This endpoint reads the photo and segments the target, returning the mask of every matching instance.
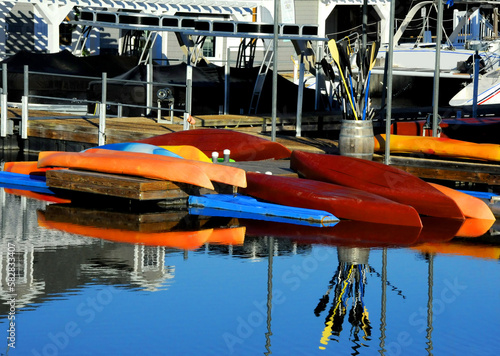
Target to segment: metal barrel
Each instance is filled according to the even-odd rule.
[[[341,124],[341,128],[339,136],[339,150],[341,155],[359,158],[368,160],[372,160],[374,151],[374,139],[373,124],[371,120],[342,120]]]

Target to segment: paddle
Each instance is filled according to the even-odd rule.
[[[370,57],[370,61],[369,65],[367,78],[365,88],[365,93],[363,109],[362,120],[366,120],[366,115],[368,103],[369,87],[370,83],[371,71],[373,69],[375,62],[375,56],[379,46],[376,42],[372,42]]]
[[[336,42],[333,39],[328,42],[328,47],[333,60],[334,60],[339,70],[345,90],[346,90],[346,95],[347,95],[356,120],[358,120],[358,119],[349,90],[341,68],[340,61],[339,53]]]

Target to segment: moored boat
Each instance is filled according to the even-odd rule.
[[[422,227],[418,212],[413,208],[367,192],[334,184],[307,179],[269,175],[251,172],[247,172],[247,188],[243,189],[242,193],[273,203],[304,208],[323,210],[333,214],[340,219],[344,219],[384,224]]]
[[[294,151],[291,156],[291,168],[306,178],[331,183],[364,191],[404,204],[414,207],[420,214],[435,217],[464,219],[464,216],[454,201],[419,178],[396,168],[376,162],[350,157]]]

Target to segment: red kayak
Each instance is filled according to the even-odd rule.
[[[464,215],[454,201],[438,190],[419,178],[401,170],[381,163],[350,157],[335,155],[310,153],[299,151],[294,151],[291,156],[291,168],[305,178],[337,184],[347,187],[354,188],[390,199],[394,201],[414,207],[420,214],[435,217],[464,219]]]
[[[421,221],[417,211],[413,208],[370,193],[338,185],[313,180],[290,177],[268,175],[259,173],[247,172],[247,188],[243,189],[242,193],[270,202],[290,206],[328,211],[341,219],[361,221],[383,224],[422,227]]]
[[[270,159],[282,159],[290,157],[291,151],[280,143],[275,142],[252,135],[225,129],[196,129],[169,133],[137,141],[136,142],[146,143],[158,146],[185,145],[195,146],[209,157],[211,157],[213,152],[218,152],[219,157],[223,157],[223,152],[226,148],[230,150],[230,158],[236,161],[256,161]]]

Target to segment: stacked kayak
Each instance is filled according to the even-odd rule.
[[[207,188],[214,189],[212,181],[239,187],[246,187],[245,171],[234,167],[215,165],[210,163],[160,155],[132,152],[116,151],[95,148],[80,152],[58,152],[44,151],[39,154],[38,168],[59,167],[86,170],[106,173],[130,175],[154,179],[166,180],[194,185]]]
[[[384,224],[410,226],[421,228],[422,226],[419,215],[416,210],[408,205],[404,205],[377,195],[343,186],[307,179],[268,175],[259,173],[247,172],[247,187],[243,189],[242,193],[273,203],[303,208],[323,210],[334,214],[337,218]]]
[[[326,182],[357,189],[377,195],[405,205],[410,205],[423,215],[446,218],[464,219],[463,213],[453,200],[421,179],[396,168],[385,165],[381,163],[350,157],[294,151],[291,157],[291,168],[298,172],[298,174],[306,178]]]

